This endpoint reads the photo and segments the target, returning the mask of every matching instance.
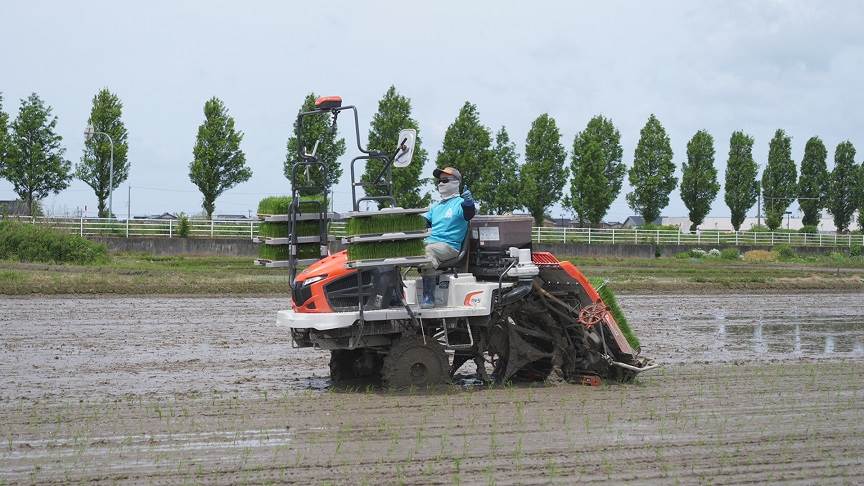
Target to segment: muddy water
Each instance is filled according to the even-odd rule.
[[[327,352],[293,348],[286,332],[273,326],[275,311],[289,305],[285,298],[72,297],[0,298],[0,375],[6,377],[0,385],[0,398],[21,398],[99,396],[235,393],[251,396],[319,390],[328,387]],[[806,294],[762,295],[725,294],[719,295],[622,295],[619,300],[642,341],[644,353],[665,363],[739,361],[814,358],[844,358],[864,356],[864,298],[859,294]]]
[[[619,296],[648,353],[669,365],[640,377],[636,385],[533,387],[514,387],[407,394],[374,391],[350,392],[328,389],[326,353],[292,348],[286,334],[272,325],[275,310],[288,304],[285,298],[0,298],[0,483],[61,483],[80,482],[187,483],[492,484],[655,483],[719,484],[744,483],[856,484],[864,474],[864,362],[861,358],[863,296],[847,294],[726,295]]]
[[[799,359],[804,358],[827,359],[859,358],[864,356],[864,295],[858,293],[838,294],[799,294],[750,295],[742,294],[696,295],[624,295],[619,299],[628,319],[642,341],[644,353],[655,357],[664,362],[707,362]]]

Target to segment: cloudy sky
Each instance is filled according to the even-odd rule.
[[[132,186],[132,214],[172,211],[200,212],[200,196],[188,178],[188,167],[204,101],[212,96],[222,97],[245,136],[242,147],[254,172],[252,180],[229,191],[217,200],[217,213],[244,213],[255,208],[260,195],[291,191],[281,171],[291,124],[305,93],[336,94],[359,108],[363,135],[380,98],[391,84],[411,99],[432,166],[446,129],[466,99],[478,105],[483,123],[494,130],[505,124],[523,154],[528,126],[540,113],[550,113],[558,122],[569,154],[574,135],[598,112],[610,117],[621,131],[625,162],[630,166],[639,131],[651,112],[657,115],[670,134],[677,166],[684,160],[687,139],[702,128],[715,136],[718,168],[722,179],[731,131],[741,129],[754,136],[756,161],[765,166],[769,140],[776,128],[784,128],[793,138],[793,156],[799,164],[807,138],[818,134],[833,151],[838,142],[849,139],[864,152],[864,3],[853,1],[506,2],[502,1],[355,2],[169,1],[133,2],[4,0],[0,14],[3,60],[0,64],[0,90],[4,97],[4,110],[14,118],[20,99],[35,91],[54,109],[69,161],[79,161],[92,97],[103,86],[121,96],[130,142],[131,178],[114,193],[115,213],[126,214],[127,184]],[[85,207],[94,214],[97,201],[89,187],[76,179],[68,189],[44,201],[46,209],[61,213]],[[620,221],[632,213],[624,201],[627,184],[606,218]],[[350,206],[347,170],[335,194],[337,210]],[[664,215],[687,215],[676,190]],[[15,199],[11,185],[0,180],[0,199]],[[711,215],[729,215],[720,193]],[[342,122],[342,135],[351,136],[350,124]]]

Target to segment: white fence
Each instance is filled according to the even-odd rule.
[[[114,219],[104,218],[10,217],[9,219],[43,225],[83,236],[151,237],[181,237],[180,221],[168,219]],[[193,237],[232,238],[251,238],[257,236],[260,220],[216,220],[188,219],[189,226],[186,236]],[[344,231],[344,223],[332,222],[330,231],[338,236]]]
[[[551,243],[621,244],[693,245],[709,246],[714,245],[725,245],[770,246],[785,244],[792,246],[845,247],[864,245],[864,234],[839,234],[835,233],[825,234],[820,233],[814,234],[791,232],[763,232],[743,231],[735,232],[713,231],[701,231],[694,233],[685,233],[673,230],[605,229],[579,228],[534,227],[532,231],[532,240],[536,242]]]
[[[608,229],[534,227],[532,231],[532,240],[541,243],[628,244],[685,245],[717,246],[722,245],[772,246],[783,244],[794,246],[848,247],[860,245],[864,246],[864,234],[811,234],[792,232],[762,232],[742,231],[738,232],[706,231],[687,233],[671,230]],[[71,218],[41,217],[33,218],[25,217],[17,220],[48,226],[84,236],[153,237],[180,237],[180,224],[179,220],[143,219]],[[257,236],[260,220],[211,220],[189,219],[188,237],[251,238]],[[344,235],[345,222],[330,222],[330,233],[338,237]]]

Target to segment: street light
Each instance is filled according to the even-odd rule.
[[[85,137],[85,141],[90,141],[94,135],[103,135],[108,138],[110,145],[110,154],[109,177],[109,219],[113,218],[113,168],[114,146],[112,137],[108,133],[95,131],[92,123],[89,123],[84,133]]]

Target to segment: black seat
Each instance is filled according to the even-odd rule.
[[[456,268],[464,259],[467,253],[468,245],[470,238],[470,221],[468,227],[462,241],[461,247],[458,255],[452,259],[441,262],[437,270],[443,273],[450,271],[455,274],[457,273]]]

